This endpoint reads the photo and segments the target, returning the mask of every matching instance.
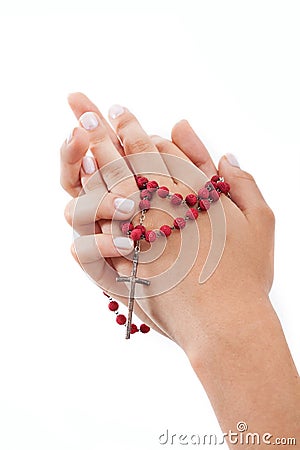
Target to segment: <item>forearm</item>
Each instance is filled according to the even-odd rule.
[[[272,434],[274,438],[279,437],[295,437],[300,446],[300,386],[299,377],[288,347],[279,321],[267,299],[259,299],[253,308],[248,309],[244,323],[239,325],[234,324],[230,327],[223,327],[216,339],[210,339],[206,346],[202,348],[198,356],[196,351],[190,359],[193,367],[208,395],[224,433],[230,430],[237,432],[237,423],[241,421],[246,422],[248,426],[248,432],[259,433],[261,437],[266,433]],[[259,447],[251,446],[251,448],[263,448],[262,442]],[[239,448],[237,443],[232,448]]]

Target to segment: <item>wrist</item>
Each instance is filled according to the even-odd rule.
[[[199,321],[198,332],[193,333],[185,344],[184,349],[192,366],[197,373],[202,370],[213,370],[217,359],[220,363],[228,357],[228,354],[234,354],[238,357],[246,353],[249,343],[263,341],[267,335],[280,336],[284,336],[279,320],[272,306],[268,297],[265,293],[256,293],[251,295],[234,295],[220,299],[215,299],[210,302],[210,309],[206,311],[201,310],[201,318],[199,317]]]

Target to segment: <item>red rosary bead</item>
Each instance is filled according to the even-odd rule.
[[[171,235],[172,231],[171,227],[167,225],[164,225],[160,227],[160,231],[167,237]]]
[[[152,193],[147,189],[142,189],[140,193],[140,197],[142,200],[145,199],[151,200],[152,198]]]
[[[156,190],[158,187],[158,183],[156,181],[152,180],[153,181],[149,181],[146,185],[146,188],[151,192],[157,191]]]
[[[113,300],[114,301],[110,301],[108,306],[109,310],[114,312],[118,310],[119,306],[118,302],[117,302]]]
[[[172,195],[171,200],[171,204],[175,205],[176,206],[180,205],[182,203],[183,197],[181,194],[177,193],[176,193]]]
[[[218,182],[219,180],[219,176],[217,175],[215,175],[211,177],[211,181],[214,182]]]
[[[134,227],[132,223],[130,222],[125,222],[127,223],[123,223],[121,227],[121,230],[123,234],[127,234],[134,229]]]
[[[217,183],[217,187],[222,193],[227,194],[228,194],[230,190],[230,186],[229,183],[220,181],[221,182]]]
[[[210,194],[210,192],[207,188],[203,188],[198,191],[198,196],[202,199],[208,199]]]
[[[142,177],[138,176],[136,179],[136,182],[139,189],[145,189],[146,187],[147,182],[148,184],[148,179],[146,177]]]
[[[116,321],[119,325],[124,325],[126,323],[126,319],[125,315],[121,314],[119,314],[118,316],[117,314]]]
[[[219,192],[214,189],[215,190],[210,191],[209,195],[210,193],[209,197],[213,202],[217,202],[218,201],[220,196]]]
[[[139,331],[138,328],[135,324],[131,324],[131,327],[130,334],[134,334]]]
[[[137,225],[133,228],[136,229],[142,230],[141,231],[143,236],[144,234],[145,236],[146,230],[146,228],[142,225]]]
[[[130,238],[135,241],[141,240],[140,239],[142,235],[142,230],[135,228],[135,229],[131,231]]]
[[[194,194],[190,194],[186,196],[185,200],[187,205],[192,207],[193,206],[197,203],[198,200],[196,195]]]
[[[157,191],[158,196],[162,198],[166,198],[169,194],[169,189],[165,186],[160,186]]]
[[[150,231],[146,231],[145,234],[145,239],[146,241],[151,243],[155,241],[157,237],[155,231],[151,230]]]
[[[193,208],[191,208],[187,211],[186,216],[187,218],[191,220],[196,220],[198,218],[199,214],[197,210]]]
[[[151,206],[150,201],[148,199],[144,199],[140,201],[139,206],[140,210],[149,210]]]
[[[204,210],[206,211],[210,208],[211,202],[210,204],[209,200],[204,199],[199,201],[199,207],[202,209],[200,210]]]
[[[183,229],[185,227],[186,223],[185,219],[181,217],[179,217],[174,220],[174,227],[177,229]]]
[[[149,332],[150,331],[150,327],[149,326],[145,324],[141,324],[140,327],[140,332],[144,333],[145,334]]]

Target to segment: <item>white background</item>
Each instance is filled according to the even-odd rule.
[[[171,126],[182,118],[188,118],[217,160],[226,151],[236,154],[243,168],[253,173],[277,217],[276,272],[271,298],[281,320],[296,364],[300,366],[299,287],[299,148],[300,72],[299,57],[300,27],[297,1],[232,0],[182,1],[63,1],[51,4],[35,1],[1,3],[0,35],[1,51],[0,87],[1,198],[0,413],[0,450],[37,450],[155,449],[168,447],[159,445],[158,438],[167,428],[173,433],[221,433],[205,394],[182,352],[173,344],[153,333],[124,342],[122,328],[116,326],[101,294],[74,262],[69,253],[72,234],[63,217],[63,209],[68,197],[59,186],[59,146],[76,123],[66,103],[68,92],[80,90],[89,95],[105,113],[112,103],[124,104],[137,114],[148,132],[169,136]],[[168,448],[183,448],[178,444]]]

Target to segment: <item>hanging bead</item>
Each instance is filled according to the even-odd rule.
[[[126,323],[126,319],[125,315],[121,314],[119,314],[118,316],[117,314],[116,321],[119,325],[124,325]]]
[[[134,334],[139,331],[137,326],[136,325],[132,323],[131,326],[130,334]]]
[[[148,333],[150,331],[150,327],[149,326],[145,324],[141,324],[140,327],[140,332],[142,332],[144,334]]]
[[[108,306],[109,310],[114,312],[118,310],[119,306],[118,302],[117,302],[113,300],[109,302]]]

